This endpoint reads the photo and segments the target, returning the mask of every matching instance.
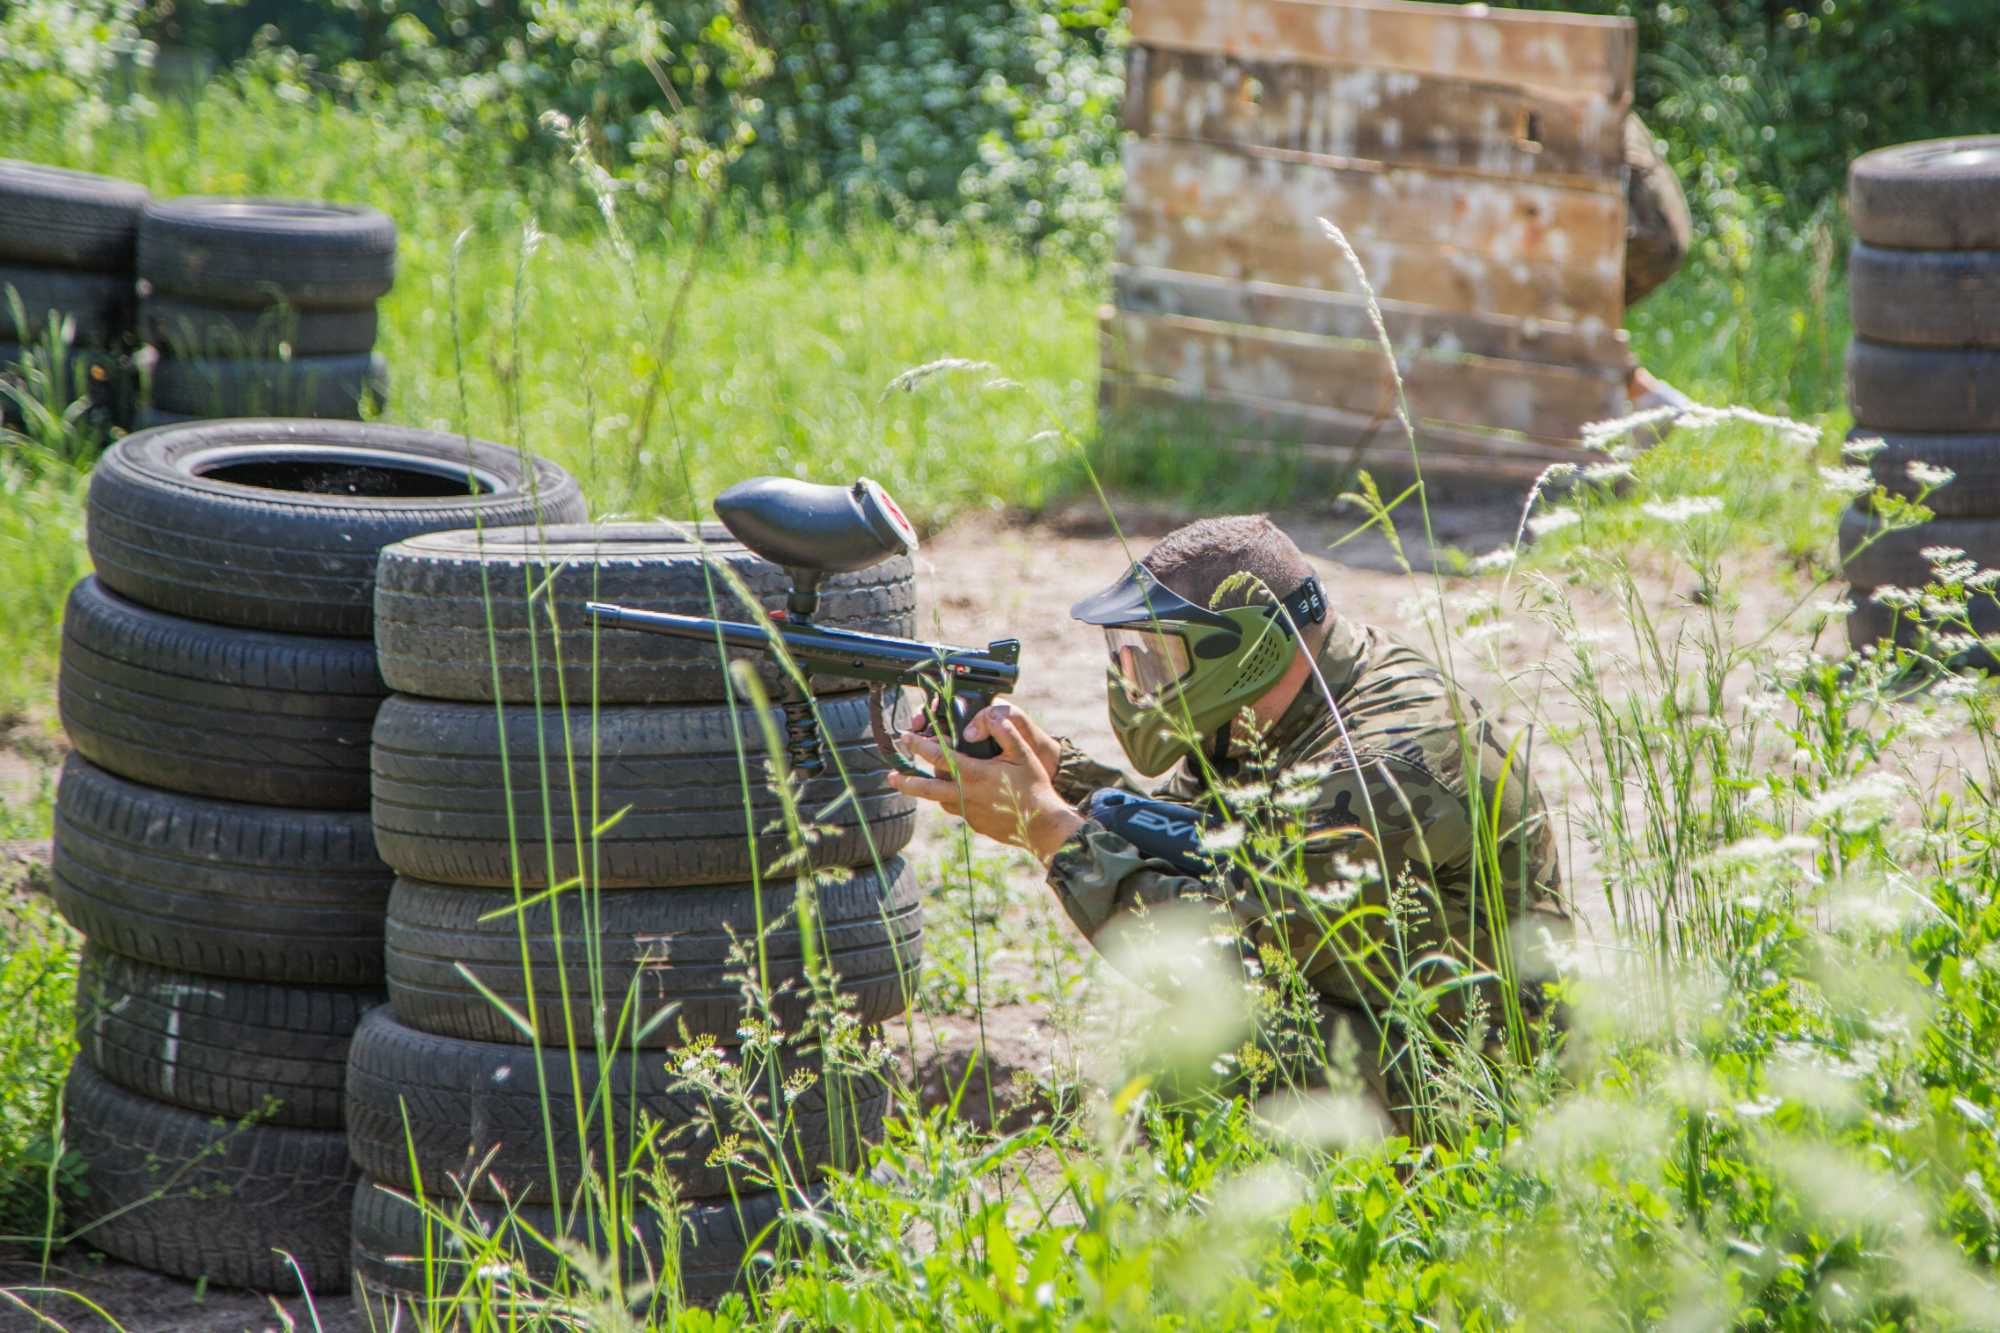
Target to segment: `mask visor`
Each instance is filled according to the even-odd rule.
[[[1185,679],[1191,672],[1192,660],[1184,638],[1174,633],[1128,626],[1104,627],[1112,668],[1119,680],[1127,700],[1135,706],[1145,705]]]

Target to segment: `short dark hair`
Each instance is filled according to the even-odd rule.
[[[1155,545],[1140,561],[1155,578],[1178,595],[1200,605],[1223,609],[1267,600],[1254,583],[1246,580],[1217,599],[1216,592],[1236,574],[1249,574],[1264,585],[1272,598],[1285,598],[1315,573],[1293,540],[1263,514],[1204,518],[1174,530]]]

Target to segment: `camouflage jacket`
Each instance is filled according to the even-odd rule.
[[[1496,937],[1507,939],[1526,999],[1538,999],[1547,961],[1540,943],[1566,934],[1554,830],[1531,777],[1527,743],[1515,748],[1422,654],[1365,625],[1339,618],[1317,660],[1325,691],[1312,679],[1264,738],[1261,765],[1229,760],[1212,767],[1226,786],[1278,781],[1311,795],[1300,816],[1308,836],[1303,869],[1307,901],[1235,869],[1212,880],[1189,877],[1090,820],[1054,855],[1047,878],[1073,923],[1093,941],[1119,914],[1191,896],[1222,902],[1255,946],[1287,948],[1318,993],[1339,1004],[1380,1009],[1411,962],[1433,953],[1494,966]],[[1074,804],[1106,785],[1137,790],[1120,771],[1094,761],[1066,742],[1055,785]],[[1466,746],[1477,755],[1479,808],[1490,811],[1499,797],[1497,886],[1475,844]],[[1184,761],[1152,795],[1215,810],[1218,803],[1192,761]],[[1489,929],[1497,907],[1504,908],[1508,926],[1498,937]],[[1398,928],[1378,909],[1387,905],[1396,885]]]

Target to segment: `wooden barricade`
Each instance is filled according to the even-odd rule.
[[[1575,457],[1582,424],[1624,413],[1631,358],[1622,328],[1626,210],[1621,131],[1630,102],[1636,30],[1625,20],[1391,0],[1133,0],[1126,112],[1126,191],[1111,304],[1102,312],[1102,404],[1108,413],[1201,411],[1222,439],[1254,446],[1283,440],[1340,463],[1391,467],[1408,459],[1389,370],[1361,286],[1319,219],[1340,227],[1365,269],[1404,380],[1425,470],[1514,483]]]

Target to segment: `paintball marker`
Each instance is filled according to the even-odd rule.
[[[728,531],[754,553],[786,568],[793,585],[784,610],[771,613],[772,627],[589,602],[585,609],[605,625],[721,644],[728,649],[773,653],[778,639],[809,681],[815,673],[862,680],[869,684],[871,728],[885,761],[905,772],[921,771],[896,748],[885,714],[885,693],[915,686],[924,691],[924,715],[949,746],[970,757],[989,758],[999,753],[995,741],[964,742],[961,735],[972,716],[1018,683],[1019,640],[1003,639],[976,650],[814,624],[823,577],[862,569],[917,548],[916,531],[880,485],[865,478],[846,488],[765,476],[734,485],[715,498],[714,509]],[[808,775],[823,769],[822,742],[807,699],[785,702],[790,762]]]

